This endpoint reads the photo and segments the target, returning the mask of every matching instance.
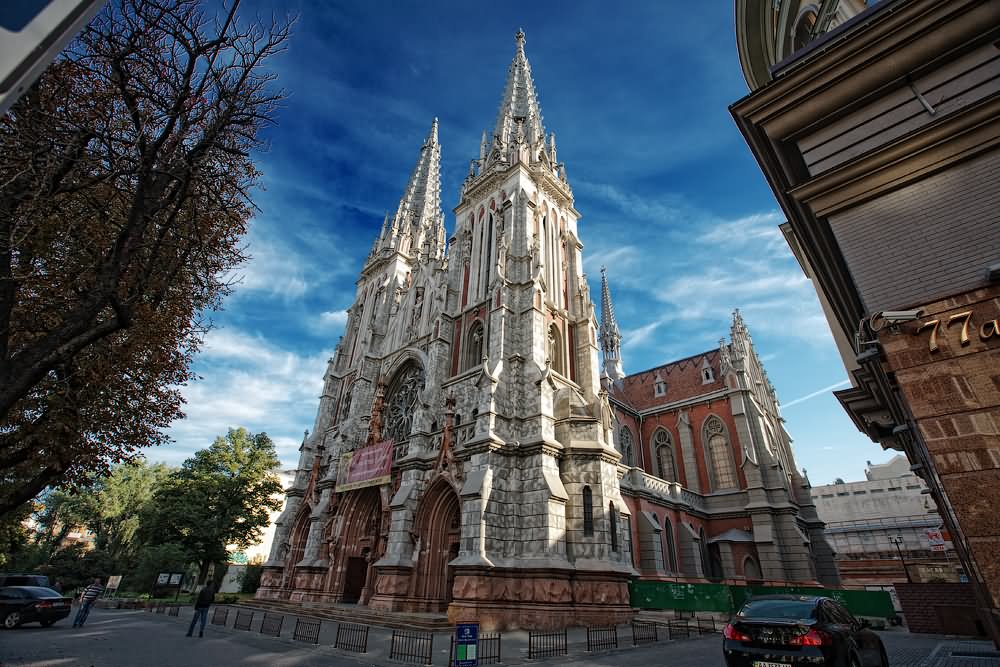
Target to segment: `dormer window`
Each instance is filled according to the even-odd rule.
[[[701,369],[702,379],[703,384],[707,384],[714,381],[714,373],[712,368],[706,366]]]
[[[654,379],[654,395],[657,397],[661,397],[666,395],[667,391],[667,383],[657,374]]]

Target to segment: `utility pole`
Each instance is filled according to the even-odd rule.
[[[911,577],[906,565],[900,546],[904,540],[902,535],[898,534],[894,536],[889,536],[889,541],[893,543],[896,549],[908,583],[912,583]]]

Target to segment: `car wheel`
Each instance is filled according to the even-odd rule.
[[[17,627],[21,624],[21,618],[19,612],[11,612],[5,617],[3,622],[3,626],[8,629],[13,629]]]

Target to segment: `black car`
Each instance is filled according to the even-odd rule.
[[[724,629],[723,649],[727,667],[787,667],[791,666],[868,667],[889,667],[888,659],[881,639],[863,622],[857,620],[839,603],[829,598],[786,595],[772,595],[751,598]]]
[[[71,598],[64,597],[59,593],[49,588],[34,586],[9,586],[0,588],[0,623],[4,628],[12,629],[29,622],[38,622],[46,628],[59,620],[67,617],[71,611]]]

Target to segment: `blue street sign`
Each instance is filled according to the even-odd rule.
[[[478,631],[479,627],[477,623],[456,624],[455,639],[455,646],[454,667],[478,667],[478,657],[477,653],[478,645]]]

